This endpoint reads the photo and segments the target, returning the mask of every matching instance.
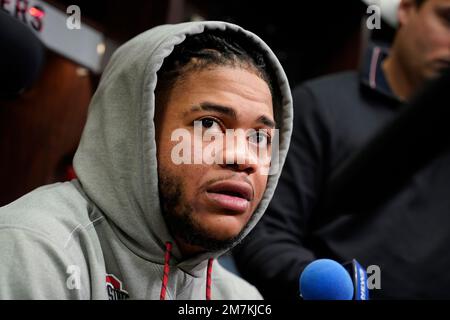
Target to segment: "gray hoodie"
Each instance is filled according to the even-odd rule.
[[[0,209],[0,299],[159,299],[165,267],[167,275],[166,299],[205,299],[207,282],[211,283],[211,299],[260,299],[260,294],[253,286],[224,269],[215,259],[226,251],[205,253],[184,260],[161,215],[158,191],[155,128],[153,122],[157,73],[164,60],[187,35],[202,33],[206,29],[219,29],[244,34],[263,49],[275,71],[282,98],[282,108],[274,111],[280,131],[280,171],[288,149],[292,127],[292,100],[287,78],[277,58],[263,41],[253,34],[235,25],[221,22],[195,22],[160,26],[141,34],[126,43],[116,51],[108,65],[90,105],[87,122],[73,163],[79,179],[41,187]],[[261,217],[273,194],[280,172],[269,176],[268,185],[262,200],[238,242],[247,235]],[[167,241],[174,245],[169,255],[166,249]]]

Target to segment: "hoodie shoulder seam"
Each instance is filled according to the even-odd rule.
[[[93,220],[84,226],[80,224],[79,224],[72,230],[64,244],[63,248],[66,249],[69,243],[73,238],[74,235],[76,231],[81,229],[87,231],[96,224],[96,223],[104,218],[104,216],[101,216]]]

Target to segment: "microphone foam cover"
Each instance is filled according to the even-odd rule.
[[[309,264],[302,273],[299,280],[300,288],[300,292],[304,300],[352,300],[354,292],[353,282],[349,274],[343,266],[334,260],[326,259],[319,259]]]

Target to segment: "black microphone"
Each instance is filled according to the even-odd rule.
[[[320,259],[312,262],[305,268],[300,277],[299,281],[301,297],[305,300],[369,300],[369,296],[367,282],[367,273],[355,259],[342,265],[333,260],[327,259]]]
[[[43,45],[30,28],[4,11],[0,10],[0,97],[12,97],[17,95],[27,88],[31,86],[38,76],[44,61],[45,51]]]

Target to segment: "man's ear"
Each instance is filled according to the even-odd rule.
[[[408,24],[413,14],[416,14],[418,9],[415,0],[401,0],[401,1],[398,8],[397,16],[399,23],[399,27],[401,27]]]

